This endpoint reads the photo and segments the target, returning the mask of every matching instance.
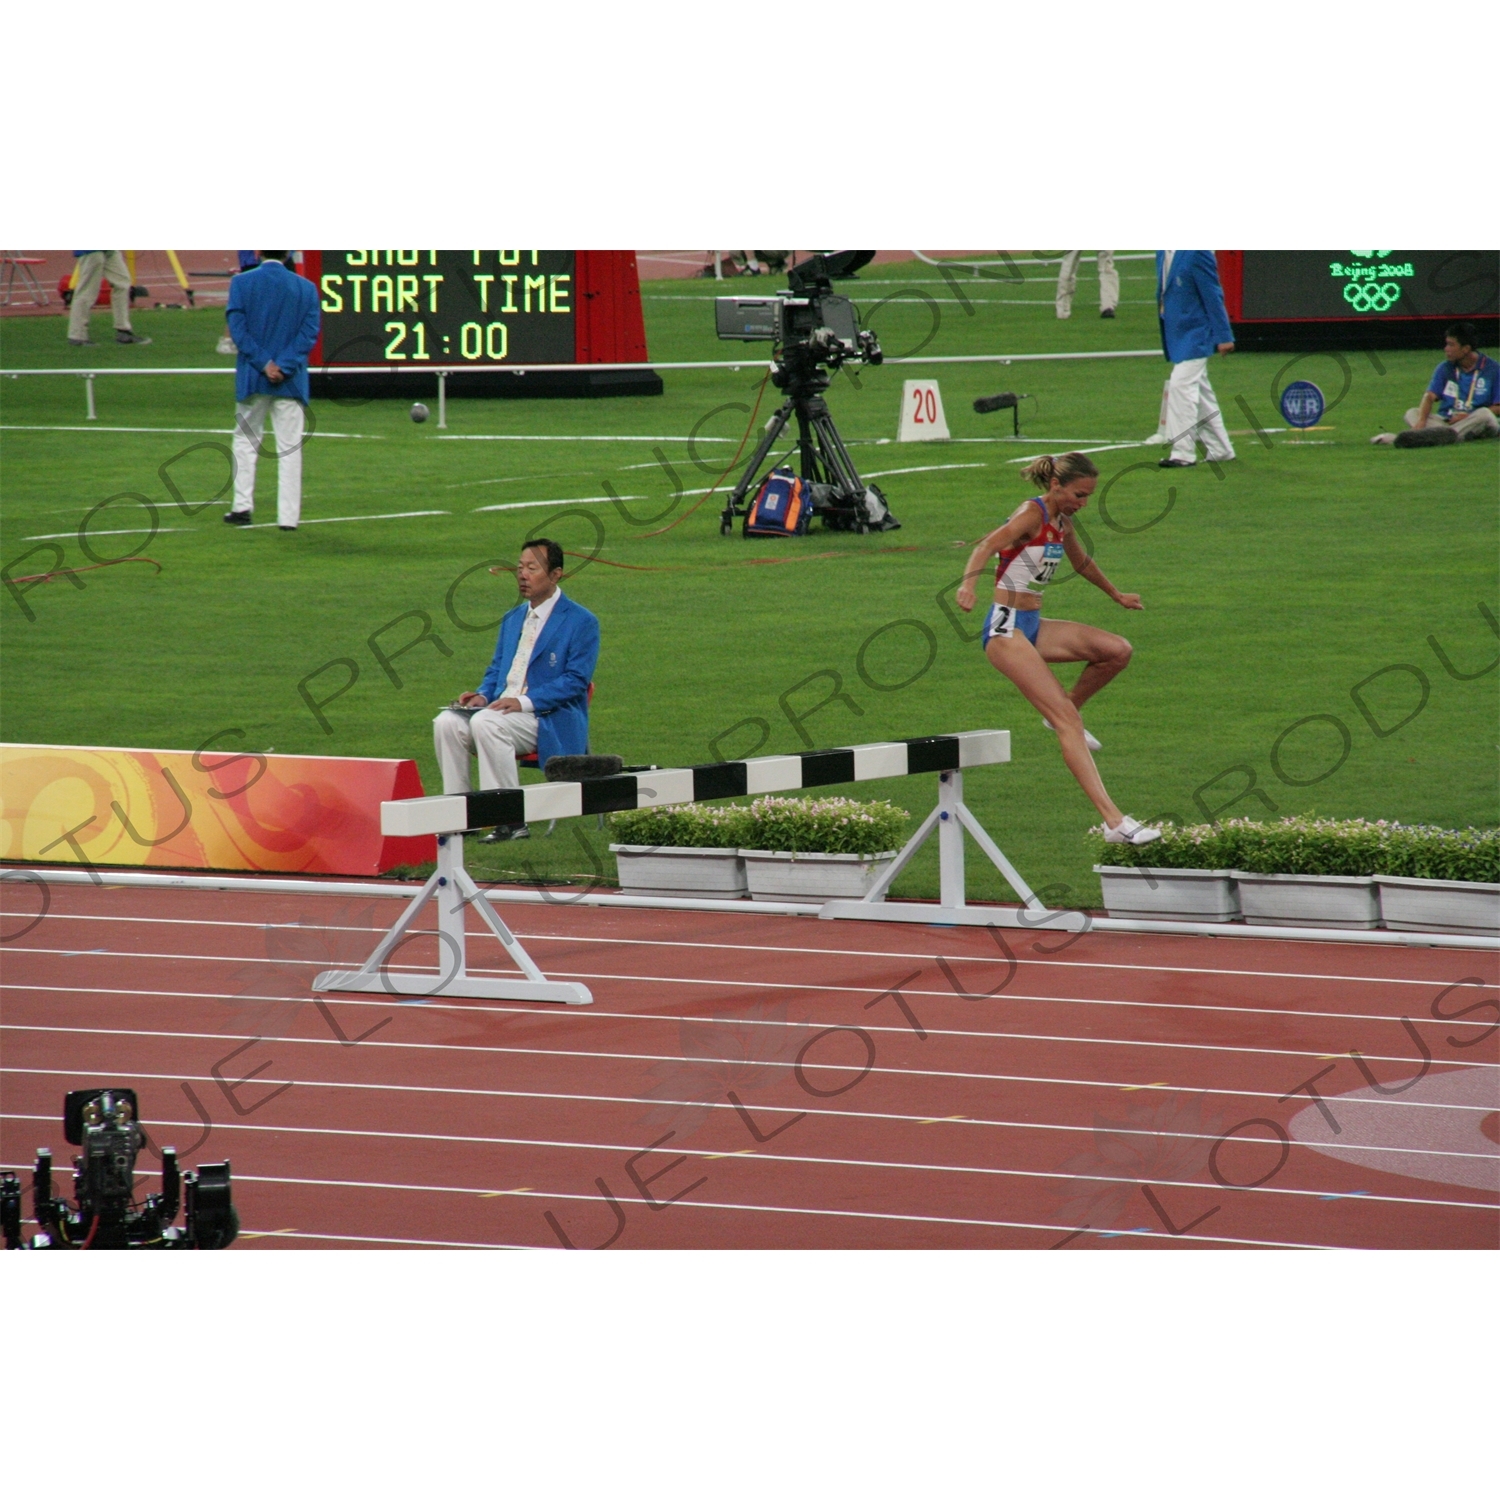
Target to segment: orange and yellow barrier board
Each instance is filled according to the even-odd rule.
[[[380,803],[424,795],[415,761],[241,753],[229,748],[182,751],[0,744],[0,860],[89,865],[370,875],[436,858],[433,837],[386,838],[380,828]]]

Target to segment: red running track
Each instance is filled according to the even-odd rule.
[[[136,1087],[154,1141],[177,1146],[187,1164],[230,1158],[244,1231],[236,1249],[289,1246],[986,1248],[1283,1247],[1494,1248],[1500,1235],[1500,963],[1494,953],[1216,938],[1033,934],[647,910],[501,905],[501,912],[549,976],[587,982],[594,1006],[311,995],[313,974],[359,963],[401,910],[392,899],[56,886],[43,920],[35,886],[6,882],[0,1163],[24,1173],[40,1145],[67,1162],[59,1111],[67,1089],[112,1081]],[[471,914],[470,964],[509,967]],[[437,969],[437,943],[425,935],[401,951],[402,966]]]

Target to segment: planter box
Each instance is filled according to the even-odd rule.
[[[610,850],[616,857],[622,894],[690,898],[731,899],[744,898],[747,893],[745,866],[738,850],[731,848],[680,848],[610,844]]]
[[[1233,871],[1118,867],[1096,864],[1094,870],[1101,878],[1104,903],[1111,917],[1204,922],[1229,922],[1241,915]]]
[[[1385,926],[1395,930],[1489,936],[1500,936],[1500,884],[1434,880],[1378,875],[1373,878],[1379,892],[1381,911]]]
[[[1380,921],[1379,900],[1373,877],[1322,876],[1297,874],[1264,874],[1233,871],[1242,913],[1247,924],[1310,927],[1377,928]]]
[[[894,851],[877,855],[802,853],[771,851],[740,850],[751,899],[799,901],[862,898],[897,855]]]

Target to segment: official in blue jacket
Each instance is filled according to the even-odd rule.
[[[513,789],[519,786],[517,757],[535,751],[542,768],[551,756],[587,754],[589,692],[600,648],[600,622],[591,612],[560,593],[564,556],[558,542],[539,538],[524,547],[515,573],[522,601],[502,618],[496,652],[478,691],[464,693],[434,719],[434,742],[445,794],[463,794],[470,789],[470,754],[478,756],[480,789]],[[529,828],[522,824],[497,827],[484,841],[495,842],[528,836]]]
[[[261,265],[231,278],[226,319],[229,335],[237,349],[234,500],[224,520],[231,525],[252,525],[256,463],[267,415],[271,417],[278,453],[278,524],[283,531],[295,531],[300,521],[303,447],[310,390],[307,361],[320,333],[319,295],[311,282],[288,268],[286,251],[262,251]]]
[[[1166,432],[1173,449],[1160,465],[1169,468],[1193,466],[1197,460],[1197,442],[1203,442],[1209,462],[1224,462],[1236,456],[1207,374],[1208,357],[1214,353],[1227,354],[1235,347],[1213,251],[1158,251],[1156,254],[1159,318],[1164,353],[1173,366],[1168,386]]]

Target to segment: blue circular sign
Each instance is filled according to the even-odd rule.
[[[1280,400],[1281,413],[1288,426],[1298,429],[1311,428],[1319,423],[1325,410],[1325,399],[1319,387],[1311,382],[1299,380],[1291,383],[1283,390]]]

